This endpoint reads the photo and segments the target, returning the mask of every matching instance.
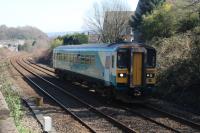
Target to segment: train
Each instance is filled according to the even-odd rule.
[[[142,96],[148,94],[155,88],[156,80],[156,51],[153,47],[138,43],[128,42],[123,43],[101,44],[93,44],[71,45],[65,45],[59,46],[53,49],[53,67],[55,70],[55,72],[59,77],[74,81],[78,81],[86,83],[90,86],[96,91],[106,95],[119,98],[124,97],[135,97]]]

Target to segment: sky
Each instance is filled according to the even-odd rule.
[[[9,27],[28,26],[26,25],[36,27],[43,31],[44,32],[57,32],[76,31],[80,31],[84,29],[84,18],[93,6],[93,5],[97,0],[0,0],[0,25],[5,25]],[[136,8],[138,1],[139,0],[127,0],[127,2],[131,8],[133,12]]]

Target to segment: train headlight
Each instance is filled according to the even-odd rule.
[[[154,76],[155,75],[151,73],[147,73],[146,76],[148,78],[153,78]]]
[[[118,77],[123,78],[125,78],[126,77],[126,73],[118,73]]]

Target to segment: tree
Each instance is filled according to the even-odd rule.
[[[104,1],[100,3],[95,3],[92,10],[88,16],[86,16],[85,21],[86,26],[88,30],[92,31],[92,32],[101,36],[101,41],[107,43],[109,42],[110,43],[116,42],[121,39],[122,36],[129,26],[128,23],[129,20],[131,15],[134,12],[130,12],[129,7],[126,1],[124,0],[111,0],[109,1]]]
[[[88,36],[84,34],[81,34],[77,33],[72,35],[67,35],[63,36],[63,43],[64,45],[75,44],[81,44],[88,43]]]
[[[142,16],[148,14],[150,14],[153,10],[154,9],[163,3],[166,0],[140,0],[139,2],[135,13],[132,17],[132,18],[129,23],[130,23],[130,24],[133,29],[133,30],[137,32],[138,35],[139,33],[139,37],[136,37],[136,39],[138,38],[140,40],[142,35],[140,35],[142,30],[144,30],[141,27],[142,20]]]
[[[54,49],[54,48],[59,46],[63,44],[63,40],[57,39],[57,38],[51,41],[51,48]]]
[[[161,6],[155,9],[154,9],[152,13],[147,15],[143,15],[141,26],[140,26],[142,30],[141,32],[144,37],[144,40],[150,40],[154,37],[169,37],[173,35],[176,31],[177,27],[176,29],[177,21],[175,15],[176,15],[174,11],[171,9],[173,9],[172,4],[168,3],[166,3]]]

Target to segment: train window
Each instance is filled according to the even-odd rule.
[[[59,60],[61,60],[61,53],[59,53]]]
[[[65,53],[63,53],[63,59],[65,62]]]
[[[76,61],[76,56],[77,55],[73,54],[73,63],[77,62]]]
[[[114,68],[114,55],[112,55],[112,68]]]
[[[77,63],[78,63],[78,56],[76,54],[75,57],[74,62]]]
[[[63,60],[63,53],[61,53],[61,57],[60,60]]]
[[[71,52],[71,61],[69,62],[73,62],[73,54]]]
[[[60,55],[59,59],[62,60],[62,53],[60,53]]]
[[[62,60],[64,60],[64,53],[62,53]]]
[[[152,67],[152,68],[156,66],[156,51],[153,49],[147,49],[147,67]]]
[[[80,63],[83,64],[84,64],[84,55],[81,55],[80,58]]]
[[[67,57],[67,62],[69,62],[69,58],[70,54],[68,52]]]
[[[73,61],[72,60],[72,56],[73,55],[69,54],[69,62]]]
[[[58,60],[60,60],[60,53],[57,54]]]
[[[94,64],[95,62],[95,56],[91,56],[91,64]]]
[[[129,58],[129,50],[127,49],[119,49],[117,53],[117,67],[120,68],[128,68],[129,66],[129,61],[130,63]]]
[[[66,62],[67,58],[67,54],[64,55],[64,59]]]
[[[62,54],[60,52],[59,56],[59,60],[62,60]]]
[[[89,55],[86,55],[85,58],[85,64],[89,64],[89,59],[90,61]]]

